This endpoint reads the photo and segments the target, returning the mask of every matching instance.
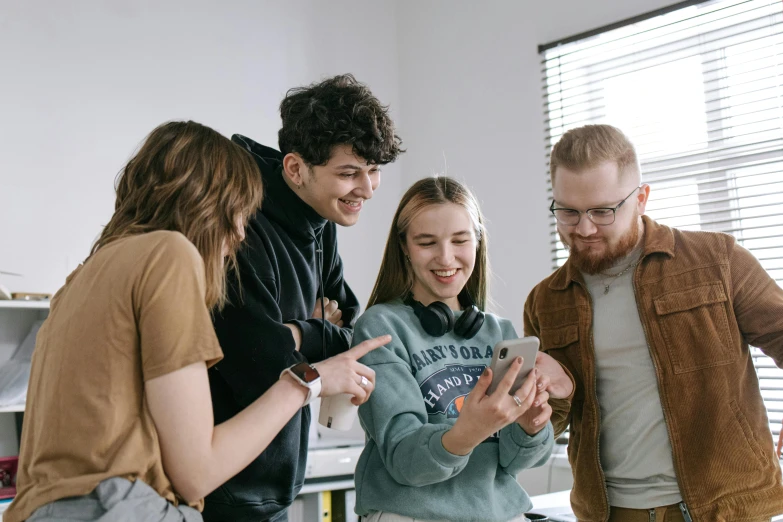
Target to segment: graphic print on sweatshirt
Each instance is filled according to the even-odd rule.
[[[448,364],[443,368],[435,372],[426,378],[420,385],[421,393],[429,415],[440,414],[445,414],[447,418],[458,418],[465,398],[471,391],[487,365],[482,364],[476,365]]]

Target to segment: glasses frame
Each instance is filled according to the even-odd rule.
[[[637,187],[617,205],[614,207],[600,207],[590,208],[584,211],[562,207],[555,207],[555,203],[554,198],[549,208],[557,222],[565,226],[578,226],[581,221],[582,214],[586,214],[593,224],[597,226],[609,226],[615,223],[616,219],[616,213],[631,196],[644,186],[642,185]],[[564,210],[578,213],[577,214],[578,218],[575,224],[564,223],[557,219],[556,210]],[[592,215],[592,211],[600,210],[604,211],[608,210],[612,210],[612,221],[609,223],[596,223]]]

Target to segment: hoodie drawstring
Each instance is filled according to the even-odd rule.
[[[323,271],[323,245],[322,243],[323,227],[318,234],[313,236],[316,241],[317,265],[320,299],[322,315],[322,360],[327,359],[326,342],[326,324],[324,298]]]

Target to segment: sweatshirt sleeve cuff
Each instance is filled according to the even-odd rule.
[[[294,324],[300,329],[302,337],[300,351],[305,357],[309,363],[316,363],[324,360],[322,342],[322,324],[313,324],[307,321],[294,320],[289,323]]]
[[[514,422],[509,428],[512,441],[520,447],[529,448],[535,447],[542,444],[553,437],[553,428],[550,421],[543,429],[533,436],[528,435],[521,427],[518,423]]]
[[[448,468],[455,468],[466,462],[469,458],[472,452],[465,455],[455,455],[446,450],[442,442],[442,437],[452,426],[444,426],[444,429],[436,431],[429,440],[429,448],[432,455],[436,462],[442,466]]]

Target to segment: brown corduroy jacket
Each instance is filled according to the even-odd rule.
[[[634,273],[636,301],[654,366],[680,491],[694,522],[731,522],[760,519],[783,513],[783,483],[749,346],[759,347],[783,368],[783,291],[749,251],[738,245],[732,236],[718,233],[682,231],[660,225],[645,216],[643,256]],[[607,493],[599,456],[600,422],[592,328],[592,303],[581,273],[569,261],[533,289],[526,302],[524,314],[525,334],[540,337],[542,349],[566,367],[576,381],[572,401],[551,399],[553,424],[558,435],[570,425],[568,453],[574,477],[571,501],[574,512],[581,522],[605,522],[610,517]],[[603,446],[600,451],[614,451]]]

